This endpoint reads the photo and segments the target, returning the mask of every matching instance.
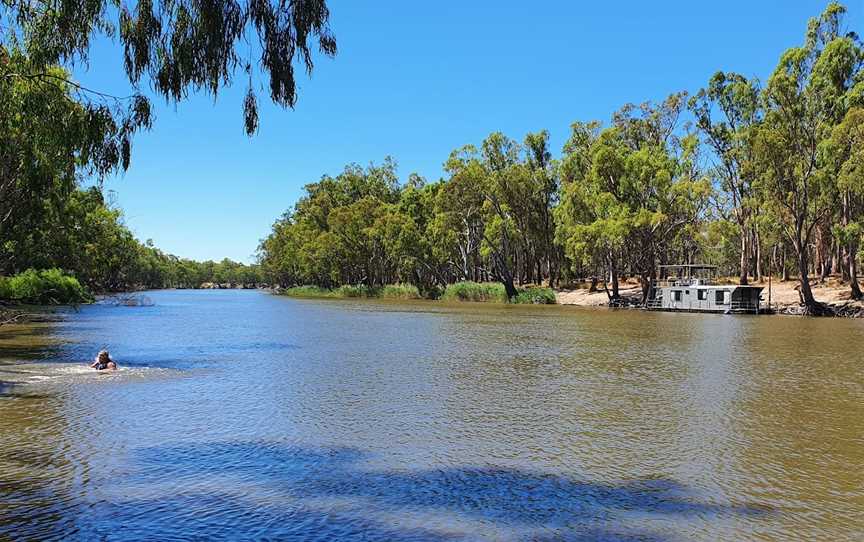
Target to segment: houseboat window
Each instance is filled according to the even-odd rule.
[[[673,301],[682,301],[682,291],[678,290],[672,291],[673,295]]]
[[[697,299],[700,300],[704,301],[708,299],[708,291],[706,290],[697,290]]]
[[[725,291],[721,290],[717,290],[715,293],[715,302],[718,304],[725,304],[724,297],[725,295]]]

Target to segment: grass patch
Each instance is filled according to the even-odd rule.
[[[504,286],[500,283],[479,283],[468,281],[448,285],[440,299],[447,301],[461,301],[507,303],[508,301],[518,304],[556,304],[555,292],[551,289],[543,287],[531,287],[520,289],[517,295],[512,300],[508,300]]]
[[[409,284],[393,284],[384,286],[380,293],[381,297],[389,299],[421,299],[421,294],[419,290],[416,286]]]
[[[332,290],[311,285],[304,285],[302,286],[297,286],[281,290],[278,294],[294,297],[334,297]]]
[[[93,301],[92,296],[79,282],[76,278],[57,269],[38,270],[29,269],[21,273],[10,277],[0,277],[0,299],[22,304],[69,304],[88,303]]]
[[[479,283],[471,281],[464,281],[448,285],[441,297],[442,300],[449,301],[495,302],[500,303],[506,303],[508,300],[504,286],[500,283]]]

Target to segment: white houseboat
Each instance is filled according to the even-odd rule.
[[[724,285],[716,284],[717,266],[697,264],[687,264],[685,265],[665,265],[659,267],[658,279],[652,281],[646,306],[650,310],[682,311],[726,313],[748,313],[759,314],[761,308],[761,295],[762,287],[745,285]]]

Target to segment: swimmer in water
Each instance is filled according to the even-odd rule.
[[[97,355],[94,361],[90,366],[98,371],[110,371],[117,370],[117,364],[111,359],[108,350],[101,350]]]

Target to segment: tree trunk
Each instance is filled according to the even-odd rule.
[[[642,306],[646,306],[650,293],[651,285],[653,277],[652,278],[653,273],[641,273],[641,281],[642,297],[641,302]]]
[[[857,240],[852,239],[848,242],[844,248],[845,256],[844,275],[848,273],[848,278],[850,282],[851,294],[852,299],[861,300],[864,296],[858,283],[857,270],[857,261],[856,263],[858,245]],[[850,213],[850,195],[848,191],[843,194],[842,223],[844,227],[848,226]]]
[[[837,239],[834,243],[835,250],[832,255],[831,275],[836,276],[841,276],[841,281],[846,272],[842,265],[843,259],[843,249],[842,244]]]
[[[769,277],[774,273],[778,266],[777,260],[778,244],[773,244],[772,249],[769,269],[768,273]]]
[[[799,296],[801,303],[808,307],[815,303],[809,281],[809,267],[806,248],[800,248],[796,245],[799,273]]]
[[[832,314],[830,309],[823,304],[816,301],[814,297],[810,286],[808,273],[809,267],[806,240],[801,239],[801,234],[799,231],[798,238],[794,241],[798,264],[800,289],[799,294],[801,301],[805,308],[805,314],[813,316],[823,316]]]
[[[748,259],[749,255],[748,246],[748,233],[743,226],[741,229],[741,244],[739,278],[739,284],[744,285],[748,285],[748,276],[749,272],[748,265]]]
[[[504,284],[507,297],[512,300],[514,298],[518,295],[518,291],[514,285],[512,277],[508,279],[503,277],[502,283]]]
[[[858,282],[857,272],[856,253],[855,247],[850,247],[847,253],[848,262],[847,267],[850,278],[851,294],[852,299],[861,300],[864,296]]]
[[[519,293],[514,283],[514,275],[507,265],[503,255],[499,254],[497,258],[498,262],[499,273],[501,280],[500,280],[504,286],[507,297],[512,300]]]
[[[789,273],[787,265],[787,246],[784,241],[782,248],[781,267],[782,272],[781,275],[781,282],[785,282],[789,281]]]
[[[754,277],[757,283],[762,281],[762,264],[761,239],[757,228],[754,226],[754,233],[753,248],[755,263],[754,269],[755,269]]]
[[[820,284],[824,283],[826,276],[827,278],[828,261],[827,261],[830,256],[830,248],[825,246],[824,237],[823,233],[820,228],[816,228],[815,248],[814,274],[817,275]]]

